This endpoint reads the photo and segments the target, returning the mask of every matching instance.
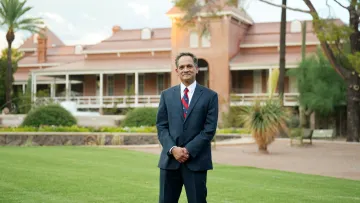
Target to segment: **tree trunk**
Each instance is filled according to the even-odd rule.
[[[286,13],[287,9],[283,7],[282,9],[281,16],[280,38],[280,56],[279,65],[280,67],[278,85],[280,98],[283,103],[283,97],[285,89],[284,85],[285,77],[285,67],[286,41]],[[288,0],[282,0],[282,5],[285,5],[286,7],[287,1]]]
[[[8,47],[8,51],[7,55],[8,55],[7,63],[8,61],[7,70],[6,79],[7,77],[6,84],[6,105],[10,112],[11,110],[11,103],[12,97],[11,99],[12,87],[12,71],[11,54],[11,44],[10,43]]]
[[[356,74],[351,74],[351,75],[347,81],[347,134],[347,141],[350,142],[355,142],[353,141],[359,142],[359,136],[360,130],[359,121],[360,111],[359,104],[360,96],[359,83],[359,79],[358,75],[354,72]]]
[[[11,46],[12,48],[12,43],[14,40],[14,34],[12,31],[8,31],[6,35],[7,40],[8,44],[7,61],[8,62],[7,66],[7,70],[6,79],[7,77],[6,84],[6,105],[10,112],[11,110],[11,100],[12,100],[11,96],[12,92],[12,80],[13,76],[12,69],[12,56],[11,58],[12,53]]]

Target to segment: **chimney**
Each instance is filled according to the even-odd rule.
[[[114,26],[113,26],[112,30],[113,34],[114,34],[120,31],[121,30],[122,30],[120,26],[116,25]]]
[[[39,35],[37,39],[37,49],[38,63],[45,63],[47,60],[47,36],[44,35],[44,36]]]

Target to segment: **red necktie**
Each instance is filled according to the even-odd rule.
[[[186,118],[188,107],[189,109],[189,101],[188,94],[187,94],[189,90],[186,88],[184,90],[184,95],[181,100],[182,102],[183,108],[183,112],[184,118]]]

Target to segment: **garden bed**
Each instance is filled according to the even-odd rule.
[[[0,146],[50,146],[73,145],[135,145],[158,144],[157,133],[110,133],[88,132],[0,132]],[[216,135],[216,141],[228,139],[241,138],[241,135],[235,134],[220,134]]]

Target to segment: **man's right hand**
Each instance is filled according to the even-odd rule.
[[[174,147],[171,152],[172,152],[172,153],[176,160],[180,162],[180,163],[184,163],[189,157],[189,155],[186,149],[184,148],[178,147]]]

